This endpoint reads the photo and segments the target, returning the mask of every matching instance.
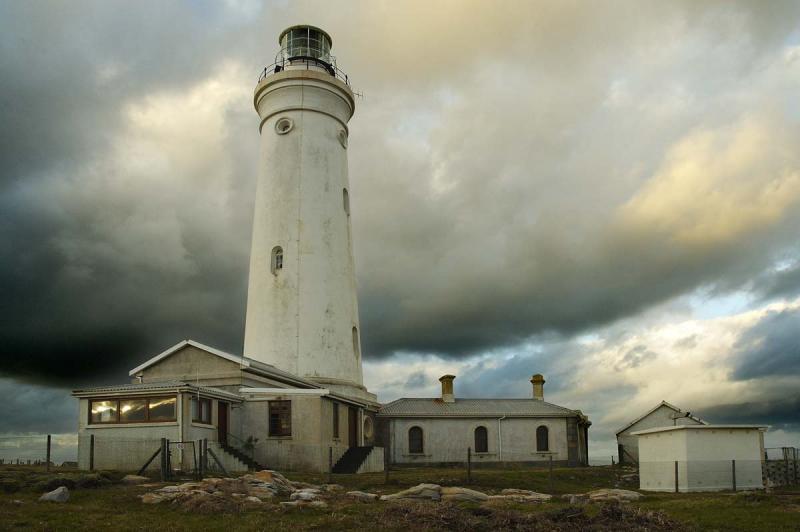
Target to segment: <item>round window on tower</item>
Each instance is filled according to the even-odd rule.
[[[289,117],[284,117],[279,119],[276,123],[275,128],[277,134],[282,135],[286,134],[292,130],[294,125],[293,121]]]
[[[366,440],[371,440],[373,436],[373,423],[372,418],[368,417],[364,417],[363,435]]]
[[[348,136],[346,131],[344,130],[340,130],[338,134],[338,139],[343,148],[347,149],[348,141]]]

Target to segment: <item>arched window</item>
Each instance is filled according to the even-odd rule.
[[[549,432],[548,427],[544,426],[539,426],[536,431],[536,439],[537,451],[549,451]]]
[[[352,327],[352,337],[354,354],[357,360],[360,359],[360,347],[359,336],[357,327]]]
[[[271,255],[271,269],[272,273],[276,275],[283,267],[283,250],[279,245],[273,248]]]
[[[480,426],[475,429],[474,434],[474,448],[476,453],[488,453],[488,433],[487,428],[483,426]]]
[[[349,217],[350,214],[350,208],[349,195],[348,191],[345,187],[343,190],[343,204],[344,210]]]
[[[421,428],[417,426],[409,428],[408,436],[409,454],[422,454],[424,449],[423,444],[423,432]]]

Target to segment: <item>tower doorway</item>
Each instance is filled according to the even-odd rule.
[[[354,407],[349,407],[348,412],[348,447],[354,447],[358,446],[358,409]]]

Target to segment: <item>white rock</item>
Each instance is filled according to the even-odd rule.
[[[263,502],[257,497],[253,496],[249,496],[244,499],[244,501],[252,503],[263,504]]]
[[[488,495],[477,491],[461,487],[442,487],[440,491],[442,500],[455,501],[465,501],[482,502],[488,500]]]
[[[136,475],[125,475],[121,480],[122,483],[131,485],[147,483],[151,481],[148,477]]]
[[[364,502],[372,502],[378,500],[379,495],[371,493],[359,491],[351,491],[346,493],[347,496],[358,500]]]
[[[599,489],[586,493],[590,501],[604,501],[608,500],[627,501],[636,501],[642,498],[642,494],[634,491],[619,489]]]
[[[442,488],[438,485],[424,483],[393,494],[380,496],[380,500],[413,499],[421,499],[440,500],[441,496],[440,489]]]
[[[50,492],[43,494],[39,499],[40,501],[55,502],[62,503],[68,501],[69,497],[69,490],[65,486],[61,486]]]
[[[296,491],[290,495],[290,501],[296,501],[298,500],[303,501],[312,501],[318,499],[319,494],[312,491]]]

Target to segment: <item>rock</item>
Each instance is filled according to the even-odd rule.
[[[320,500],[316,500],[308,503],[307,506],[314,507],[322,508],[326,508],[328,506],[326,502]]]
[[[271,470],[263,470],[247,476],[270,484],[280,493],[292,493],[295,489],[291,482],[279,473]]]
[[[158,493],[176,493],[184,491],[186,491],[176,485],[167,485],[169,486],[165,486],[156,491],[160,492]]]
[[[591,502],[612,501],[618,501],[622,502],[631,501],[637,501],[642,498],[642,494],[634,491],[619,489],[598,489],[585,494]]]
[[[347,496],[353,498],[362,502],[372,502],[378,500],[379,495],[360,491],[351,491],[346,493]]]
[[[290,500],[293,501],[297,500],[304,501],[311,501],[316,500],[320,497],[317,490],[312,491],[301,490],[293,492],[290,496]]]
[[[202,483],[192,482],[188,482],[178,485],[178,487],[182,490],[190,490],[201,489],[205,487],[206,486]]]
[[[19,506],[23,505],[24,504],[22,500],[17,499],[13,499],[15,500],[12,500],[12,504]]]
[[[477,491],[461,487],[442,487],[440,490],[441,499],[449,501],[465,501],[482,502],[488,500],[488,495]]]
[[[144,504],[157,504],[167,499],[164,497],[154,493],[147,493],[143,495],[142,494],[141,499]]]
[[[345,490],[344,486],[337,484],[325,484],[321,486],[321,490],[328,492],[339,492]]]
[[[302,505],[302,501],[283,501],[285,502],[280,502],[280,506],[287,507],[297,507]]]
[[[245,502],[260,504],[263,504],[263,502],[258,498],[254,496],[249,496],[244,499]]]
[[[250,495],[257,497],[260,499],[270,499],[275,496],[274,492],[268,489],[262,488],[250,488]]]
[[[63,503],[68,501],[69,497],[69,489],[63,486],[61,486],[50,492],[44,494],[38,499],[41,501],[54,502]]]
[[[136,475],[125,475],[122,479],[122,484],[143,484],[147,482],[151,482],[149,478]]]
[[[434,484],[424,484],[424,483],[393,494],[384,495],[379,498],[383,501],[401,499],[421,499],[440,500],[441,496],[441,486]]]
[[[501,495],[518,498],[527,502],[547,501],[552,499],[552,495],[540,493],[528,490],[516,489],[504,489],[501,491]]]

